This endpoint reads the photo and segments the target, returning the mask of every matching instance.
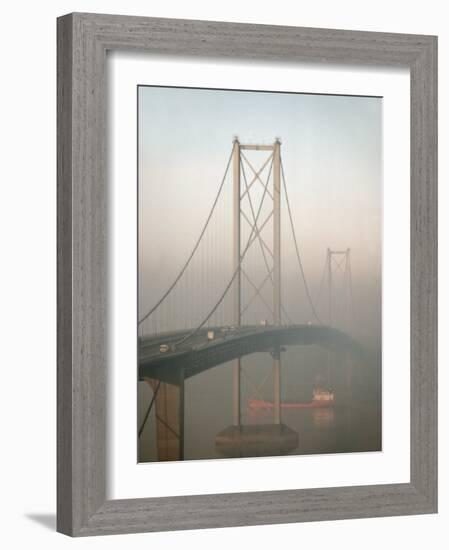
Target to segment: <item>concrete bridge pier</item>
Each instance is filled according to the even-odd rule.
[[[341,350],[334,352],[334,358],[332,366],[333,376],[333,388],[336,392],[336,396],[338,400],[343,402],[349,406],[353,402],[353,390],[354,359],[351,353],[346,350]]]
[[[281,360],[280,347],[279,345],[272,351],[273,363],[273,423],[277,425],[281,425]]]
[[[334,349],[335,350],[330,351],[329,378],[329,385],[335,393],[336,399],[340,404],[350,405],[352,393],[352,359],[351,354],[346,351]]]
[[[177,385],[153,379],[146,379],[155,394],[156,432],[158,461],[176,461],[184,459],[184,413],[185,409],[184,402],[184,373],[181,371]]]
[[[346,351],[345,377],[346,387],[346,391],[348,398],[348,403],[351,404],[353,397],[353,387],[354,365],[354,361],[352,355]]]
[[[352,440],[354,429],[354,423],[357,419],[357,414],[354,409],[355,405],[355,398],[353,388],[354,356],[347,350],[335,350],[332,365],[334,377],[334,383],[333,388],[335,392],[336,399],[339,409],[344,429],[343,433],[347,443],[348,449],[354,444]]]
[[[226,457],[243,457],[277,455],[287,454],[298,447],[298,433],[281,422],[281,345],[276,345],[271,352],[273,360],[273,424],[241,424],[239,385],[234,384],[234,390],[238,390],[238,410],[234,401],[234,423],[217,434],[215,441],[217,450]],[[240,359],[237,364],[240,368]]]

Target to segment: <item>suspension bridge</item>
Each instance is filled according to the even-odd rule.
[[[350,333],[353,309],[350,250],[327,250],[318,293],[314,300],[306,278],[289,198],[279,138],[271,144],[243,144],[235,137],[229,158],[215,198],[191,250],[186,253],[186,260],[166,287],[151,304],[145,294],[146,282],[140,275],[140,313],[138,328],[139,379],[151,385],[153,394],[139,428],[139,438],[154,406],[156,417],[158,460],[182,460],[184,456],[184,381],[224,362],[232,367],[233,386],[232,405],[233,424],[217,436],[217,444],[234,447],[249,447],[253,454],[265,452],[287,452],[297,446],[297,434],[281,422],[281,354],[287,345],[317,345],[329,350],[329,380],[332,365],[348,365],[361,360],[365,352]],[[242,358],[256,352],[266,352],[272,357],[273,403],[273,417],[270,425],[245,426],[242,421]],[[294,288],[286,288],[281,267],[284,235],[290,234],[290,247],[297,265],[297,277],[290,277]],[[324,297],[326,288],[327,292],[326,323],[321,318],[317,309]],[[342,275],[338,289],[336,275],[339,271]],[[298,310],[304,315],[302,319],[296,318]],[[285,218],[281,221],[281,213],[285,211]]]

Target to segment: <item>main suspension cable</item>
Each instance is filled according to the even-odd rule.
[[[228,160],[225,172],[218,190],[217,194],[205,223],[192,251],[183,267],[176,278],[170,286],[155,305],[139,320],[138,325],[140,326],[160,305],[170,293],[179,281],[186,270],[197,250],[200,244],[211,219],[223,188],[233,155],[233,151],[232,151]]]
[[[268,187],[268,185],[272,170],[273,162],[271,163],[266,183],[254,224],[244,250],[239,259],[238,264],[230,280],[216,304],[214,306],[198,327],[197,327],[179,341],[175,343],[175,346],[182,344],[196,334],[208,321],[222,302],[234,281],[240,269],[246,254],[251,245],[252,239],[258,219],[260,215]]]

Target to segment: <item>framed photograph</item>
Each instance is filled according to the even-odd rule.
[[[73,536],[204,528],[427,513],[437,512],[437,38],[426,36],[74,13],[58,19],[58,531]]]

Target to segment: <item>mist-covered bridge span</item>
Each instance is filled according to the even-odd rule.
[[[328,349],[330,354],[350,356],[357,361],[366,353],[348,332],[352,322],[353,308],[350,249],[327,250],[319,290],[314,300],[306,278],[291,207],[281,155],[281,143],[278,138],[270,145],[241,144],[235,137],[225,171],[214,200],[197,238],[177,274],[151,305],[146,305],[148,299],[142,293],[139,297],[139,335],[138,342],[139,380],[148,382],[154,392],[139,428],[140,437],[154,405],[155,410],[159,461],[184,459],[184,380],[223,363],[232,364],[233,388],[232,404],[233,422],[226,435],[232,444],[239,446],[255,439],[259,441],[271,440],[283,451],[295,446],[296,434],[281,422],[281,355],[285,346],[314,344]],[[273,364],[273,424],[255,430],[242,424],[242,402],[241,395],[242,357],[256,352],[266,352],[271,355]],[[297,265],[297,275],[293,287],[287,289],[281,268],[282,252],[281,234],[286,236],[287,230]],[[316,309],[324,297],[327,288],[327,319],[324,323]],[[296,319],[290,306],[298,296],[303,296],[301,306],[295,305],[304,318]],[[334,270],[343,272],[343,286],[336,292],[334,281]],[[336,309],[344,326],[335,327]],[[281,214],[284,210],[286,224],[281,224]]]
[[[291,325],[275,327],[258,326],[226,327],[213,327],[214,340],[207,339],[210,329],[203,329],[197,333],[196,339],[188,346],[164,353],[160,353],[160,345],[168,345],[186,333],[180,332],[143,338],[140,344],[139,367],[139,374],[142,380],[150,378],[177,385],[181,381],[214,367],[256,352],[273,352],[282,346],[316,345],[338,353],[349,353],[356,359],[363,361],[368,360],[368,354],[360,344],[350,336],[332,327],[306,324],[307,325]]]

